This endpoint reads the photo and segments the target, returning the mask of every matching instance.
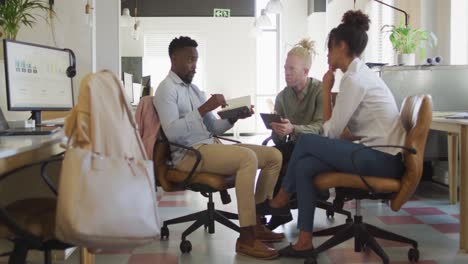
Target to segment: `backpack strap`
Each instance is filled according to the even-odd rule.
[[[110,74],[119,88],[120,93],[120,97],[122,100],[124,107],[125,110],[128,116],[129,121],[131,124],[133,128],[133,130],[137,139],[138,145],[145,160],[149,160],[140,135],[138,131],[137,125],[133,114],[130,108],[130,106],[125,95],[124,89],[121,83],[113,73],[109,71],[105,71]]]

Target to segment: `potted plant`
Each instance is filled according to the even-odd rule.
[[[412,29],[402,23],[398,26],[390,25],[386,25],[382,27],[382,31],[390,33],[389,38],[395,51],[398,53],[398,64],[403,65],[415,65],[415,53],[418,49],[421,60],[425,58],[425,50],[423,46],[420,45],[424,42],[427,42],[431,48],[437,44],[437,39],[434,33],[425,30],[419,29]],[[389,30],[384,31],[387,27]]]
[[[33,26],[37,19],[34,13],[39,10],[40,11],[44,11],[53,12],[47,3],[42,0],[4,0],[0,2],[0,26],[3,32],[3,37],[9,39],[15,39],[21,26],[23,25],[31,27]]]

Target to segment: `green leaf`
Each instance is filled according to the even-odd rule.
[[[412,29],[406,26],[401,22],[399,26],[391,25],[385,25],[380,29],[384,33],[390,34],[389,39],[394,49],[398,53],[414,53],[418,49],[420,56],[425,57],[425,51],[421,44],[426,41],[431,48],[437,45],[437,38],[434,33],[421,29]]]
[[[50,8],[46,0],[6,0],[4,4],[0,6],[0,26],[7,37],[15,38],[21,26],[27,26],[32,27],[37,20],[37,16],[46,19],[46,16],[37,15],[37,10],[45,12],[51,12],[52,15],[56,14]]]

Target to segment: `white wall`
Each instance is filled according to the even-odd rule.
[[[307,19],[307,24],[308,34],[311,39],[315,41],[315,49],[317,54],[313,61],[309,76],[313,77],[319,80],[321,80],[328,68],[327,55],[327,45],[326,41],[328,33],[327,27],[324,22],[326,21],[326,12],[313,12]]]
[[[205,87],[199,87],[209,93],[223,93],[227,99],[247,95],[254,95],[256,87],[256,39],[249,36],[254,22],[254,18],[237,17],[225,18],[197,17],[189,17],[173,18],[159,17],[157,18],[141,18],[141,29],[140,40],[136,41],[131,38],[129,28],[121,28],[121,52],[122,56],[143,56],[143,35],[146,33],[164,33],[177,32],[184,36],[196,35],[202,38],[205,45],[205,50],[203,51],[205,55]],[[238,122],[237,126],[243,132],[254,132],[255,127],[254,118],[250,118]],[[161,68],[160,70],[165,73],[169,71],[169,68]]]
[[[83,76],[91,71],[92,67],[91,36],[92,32],[92,28],[86,24],[84,13],[84,7],[87,0],[76,0],[72,1],[56,1],[54,6],[56,14],[52,24],[55,29],[55,42],[54,40],[51,28],[43,19],[39,18],[33,28],[23,26],[20,30],[16,40],[63,48],[69,48],[73,50],[76,56],[77,62],[77,74],[73,81],[75,93],[76,97],[79,86],[79,81]],[[6,106],[4,66],[2,61],[0,64],[0,104],[5,115],[8,120],[16,120],[28,118],[30,113],[24,112],[8,112]]]
[[[120,71],[120,60],[119,37],[120,1],[114,1],[96,1],[95,7],[96,15],[96,70],[101,70],[106,69],[112,71],[117,76],[121,76]]]
[[[280,51],[279,57],[280,59],[279,63],[280,71],[280,88],[281,90],[286,86],[284,78],[284,65],[286,57],[288,51],[303,38],[308,37],[307,24],[307,0],[290,0],[286,1],[282,1],[283,8],[283,12],[280,19]]]

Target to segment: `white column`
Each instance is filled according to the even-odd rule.
[[[120,60],[119,37],[119,28],[120,6],[120,1],[95,1],[96,22],[95,43],[95,53],[96,69],[97,71],[105,69],[112,71],[116,76],[120,76]]]

